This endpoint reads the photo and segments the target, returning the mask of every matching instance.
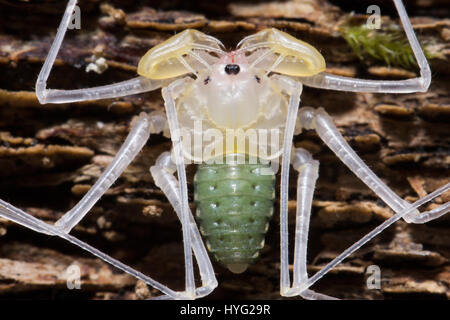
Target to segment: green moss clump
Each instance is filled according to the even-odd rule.
[[[350,46],[354,52],[362,61],[369,56],[377,60],[383,61],[389,66],[398,66],[410,69],[417,65],[412,49],[402,29],[396,25],[385,26],[380,29],[371,29],[365,24],[354,26],[346,24],[338,28],[343,37]],[[424,48],[425,56],[429,59],[435,57]]]

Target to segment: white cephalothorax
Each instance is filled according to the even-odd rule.
[[[227,52],[223,51],[223,46],[218,40],[195,30],[186,30],[150,50],[139,62],[138,73],[143,76],[156,79],[193,74],[196,80],[186,80],[183,88],[175,101],[181,133],[193,137],[200,131],[208,136],[201,139],[184,141],[184,156],[189,160],[203,162],[221,155],[233,153],[246,154],[272,160],[281,155],[285,121],[287,116],[289,96],[279,83],[278,77],[271,78],[272,73],[283,73],[299,77],[312,76],[325,70],[325,61],[321,54],[312,46],[272,27],[259,32],[242,40],[235,51]],[[249,136],[256,135],[256,139],[248,138],[240,145],[234,137],[245,134]],[[262,132],[269,129],[276,130],[276,135]],[[213,135],[214,139],[207,139]]]

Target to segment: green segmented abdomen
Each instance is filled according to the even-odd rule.
[[[197,208],[196,214],[202,235],[206,238],[208,250],[213,254],[217,261],[224,265],[233,272],[240,273],[244,271],[250,263],[254,262],[264,245],[264,240],[273,211],[273,203],[275,196],[275,176],[269,164],[233,164],[200,164],[194,179],[194,197]]]

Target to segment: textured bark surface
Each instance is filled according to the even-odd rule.
[[[58,105],[39,105],[34,93],[34,84],[54,35],[66,1],[26,1],[0,0],[0,197],[41,219],[53,223],[75,204],[97,179],[119,148],[129,130],[131,119],[141,111],[162,110],[163,104],[159,91],[114,100]],[[238,1],[176,1],[86,0],[81,2],[82,27],[68,34],[50,78],[49,87],[72,89],[111,83],[134,77],[139,58],[150,48],[179,31],[194,27],[221,39],[230,49],[244,36],[268,26],[280,28],[320,49],[327,61],[328,71],[343,75],[379,79],[413,77],[417,71],[388,67],[380,62],[358,59],[336,29],[352,10],[363,13],[369,4],[379,4],[386,19],[397,21],[390,1],[360,1],[358,9],[352,7],[355,1],[256,1],[247,3]],[[421,40],[432,44],[439,56],[430,60],[433,76],[431,88],[427,93],[400,95],[342,93],[304,88],[302,106],[324,107],[333,117],[344,136],[372,169],[403,198],[414,201],[449,181],[450,145],[450,105],[449,88],[450,28],[448,0],[408,0],[410,17]],[[117,182],[71,233],[172,288],[183,288],[184,276],[180,224],[164,196],[155,186],[148,170],[160,153],[170,149],[170,140],[162,136],[151,136],[147,145]],[[415,298],[450,299],[450,216],[425,225],[409,225],[399,221],[314,285],[315,290],[342,298],[366,298],[370,299]],[[0,219],[0,298],[27,298],[140,299],[159,294],[64,241],[35,233],[8,221]],[[392,211],[340,163],[313,132],[305,132],[295,137],[295,145],[310,150],[321,163],[318,187],[315,193],[309,251],[309,267],[312,274],[371,229],[392,215]],[[208,298],[256,299],[279,299],[279,220],[275,213],[261,258],[243,274],[235,275],[215,263],[219,286]],[[81,266],[82,290],[67,290],[65,269],[74,262]],[[381,268],[381,290],[368,290],[366,268],[374,264]],[[86,71],[86,67],[100,58],[106,59],[107,69],[101,74]],[[450,199],[447,193],[424,207],[429,209]],[[291,199],[295,196],[295,174],[291,174]],[[188,177],[192,178],[195,167],[188,168]],[[295,201],[290,200],[291,213],[295,212]],[[353,19],[367,19],[356,15]]]

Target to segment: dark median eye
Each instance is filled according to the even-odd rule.
[[[239,65],[235,64],[227,64],[225,67],[225,72],[230,75],[232,74],[235,75],[239,73],[240,69]]]

